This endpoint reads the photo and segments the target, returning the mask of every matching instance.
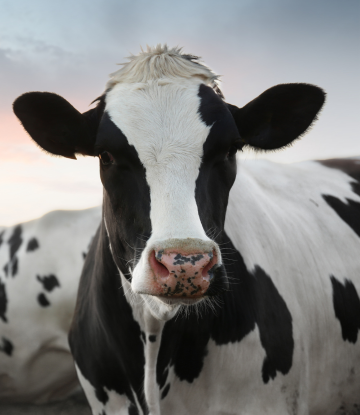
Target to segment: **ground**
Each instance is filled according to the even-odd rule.
[[[92,415],[89,407],[84,396],[82,395],[77,395],[63,402],[54,403],[45,405],[34,405],[22,404],[20,405],[0,404],[0,414],[3,415]]]

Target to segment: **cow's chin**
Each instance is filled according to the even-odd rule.
[[[167,321],[173,318],[177,313],[181,307],[187,306],[191,306],[196,304],[203,300],[203,298],[199,298],[193,299],[161,297],[143,294],[140,295],[144,300],[152,316],[158,320]]]

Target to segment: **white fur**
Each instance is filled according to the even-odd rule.
[[[133,55],[129,57],[129,62],[122,64],[122,68],[110,75],[110,79],[105,89],[110,89],[115,85],[119,83],[145,83],[149,81],[165,78],[182,79],[180,78],[190,79],[196,77],[202,79],[203,82],[211,86],[216,87],[219,76],[215,74],[212,70],[205,65],[199,63],[199,58],[195,57],[191,60],[184,58],[181,52],[182,48],[173,48],[169,49],[167,45],[159,45],[153,48],[149,47],[144,51],[137,55]]]

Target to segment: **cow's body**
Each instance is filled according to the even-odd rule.
[[[64,99],[52,93],[27,93],[15,100],[14,111],[37,143],[50,153],[72,158],[78,153],[100,157],[100,177],[104,186],[102,220],[84,265],[75,313],[69,339],[79,378],[95,415],[177,415],[332,414],[355,409],[360,402],[359,348],[360,310],[359,212],[360,198],[353,177],[335,168],[312,162],[282,167],[271,163],[237,163],[236,152],[246,146],[264,150],[279,149],[290,144],[309,128],[325,100],[325,93],[316,86],[305,84],[283,84],[269,89],[242,108],[227,104],[218,89],[217,76],[193,56],[181,54],[181,50],[158,46],[136,56],[112,77],[96,108],[81,114]],[[351,174],[358,169],[354,161]]]
[[[318,162],[306,162],[290,165],[283,165],[262,161],[241,161],[236,181],[230,193],[225,229],[229,238],[222,247],[228,274],[231,278],[229,292],[225,292],[215,308],[181,315],[165,323],[159,322],[145,311],[142,301],[133,294],[126,296],[130,289],[124,277],[120,281],[89,273],[95,259],[104,256],[111,262],[111,255],[107,243],[103,244],[100,229],[86,263],[82,286],[87,295],[81,296],[82,318],[92,323],[87,325],[79,317],[75,324],[78,343],[74,348],[79,377],[95,414],[127,414],[146,413],[145,404],[157,409],[150,413],[182,415],[189,414],[209,415],[228,414],[329,414],[356,413],[360,402],[360,301],[355,292],[360,293],[360,267],[358,256],[360,249],[359,228],[350,227],[327,202],[325,197],[332,197],[343,202],[349,218],[360,212],[349,206],[360,202],[360,197],[354,190],[354,179],[340,170],[327,167]],[[346,304],[339,305],[345,313],[342,319],[336,318],[333,295],[342,297]],[[349,159],[345,164],[360,169],[360,162]],[[104,289],[104,303],[100,302],[96,293]],[[109,268],[115,275],[119,272],[112,263]],[[85,285],[94,284],[90,292]],[[104,313],[101,320],[95,316]]]
[[[67,336],[75,304],[79,279],[86,254],[101,217],[101,208],[94,208],[81,211],[55,211],[35,220],[0,230],[1,239],[0,250],[0,402],[30,402],[41,403],[65,398],[79,389],[67,340]]]

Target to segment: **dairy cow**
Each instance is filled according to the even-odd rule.
[[[225,103],[218,85],[218,77],[194,56],[183,54],[181,50],[158,46],[136,55],[111,77],[95,108],[82,114],[57,94],[36,92],[24,94],[14,102],[14,111],[34,140],[49,153],[74,158],[76,153],[99,157],[101,178],[104,188],[102,220],[84,264],[75,313],[69,339],[79,378],[94,415],[135,414],[209,415],[252,414],[333,414],[355,412],[360,404],[360,302],[359,298],[360,282],[360,237],[358,161],[278,165],[268,162],[237,162],[236,153],[247,147],[267,151],[286,147],[303,134],[313,122],[324,102],[325,94],[319,87],[306,84],[285,84],[272,87],[242,108]]]
[[[68,333],[75,305],[78,285],[82,267],[92,238],[101,219],[101,207],[79,211],[55,211],[35,220],[9,227],[0,229],[0,402],[21,402],[42,403],[64,399],[80,389],[67,340]]]

